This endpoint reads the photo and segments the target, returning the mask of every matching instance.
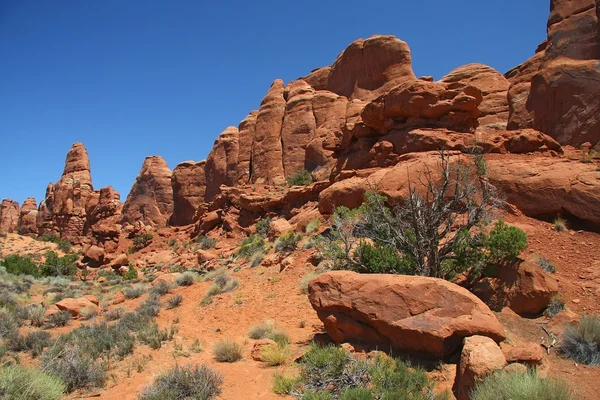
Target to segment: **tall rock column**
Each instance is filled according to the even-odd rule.
[[[19,211],[18,229],[18,233],[22,235],[26,235],[35,234],[38,232],[36,223],[38,211],[37,210],[37,201],[33,198],[27,198],[24,202]]]
[[[172,174],[171,181],[173,192],[173,213],[170,220],[170,224],[174,226],[179,226],[191,224],[196,210],[204,201],[206,186],[206,179],[205,172],[206,160],[197,162],[191,161],[186,161],[179,164],[175,167]]]
[[[0,205],[0,233],[10,233],[17,232],[19,215],[19,203],[10,199],[3,199]]]
[[[173,211],[173,191],[171,183],[171,178],[172,172],[163,158],[159,156],[150,156],[145,159],[140,172],[135,181],[123,207],[121,223],[128,223],[133,225],[135,222],[140,221],[147,225],[162,227],[166,225]]]
[[[246,184],[251,181],[252,165],[252,153],[254,144],[254,140],[258,111],[254,110],[238,125],[239,135],[239,150],[238,157],[237,180],[237,184]]]
[[[233,186],[237,183],[238,156],[239,150],[239,132],[236,127],[230,126],[224,130],[216,140],[212,149],[207,158],[205,167],[206,179],[205,201],[211,201],[220,191],[220,185]]]

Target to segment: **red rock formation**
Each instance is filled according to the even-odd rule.
[[[323,322],[330,337],[336,342],[357,342],[368,345],[422,353],[430,356],[443,358],[451,355],[460,348],[465,337],[476,335],[486,336],[497,342],[505,340],[505,332],[495,316],[485,304],[467,290],[444,280],[417,276],[362,274],[346,271],[325,272],[309,283],[309,300]]]
[[[22,235],[26,235],[37,234],[38,230],[36,224],[38,211],[37,210],[37,201],[33,198],[27,198],[24,202],[19,212],[18,233]]]
[[[120,194],[110,186],[100,190],[97,199],[95,198],[88,203],[87,214],[86,234],[92,235],[92,243],[100,246],[110,253],[114,252],[118,246],[121,229],[120,221],[121,219],[122,203],[120,201]]]
[[[238,168],[237,184],[246,184],[250,182],[252,178],[250,175],[252,171],[252,152],[254,140],[256,123],[257,119],[258,111],[253,111],[240,123],[238,128],[239,132],[239,140],[238,163],[237,170]]]
[[[10,199],[3,199],[0,205],[0,233],[10,233],[17,232],[18,228],[19,214],[19,203]]]
[[[175,167],[172,174],[171,181],[173,192],[173,213],[170,220],[171,226],[178,226],[191,224],[196,210],[204,201],[206,185],[205,168],[206,160],[197,162],[191,161],[182,162]]]
[[[159,156],[150,156],[145,159],[140,172],[135,181],[123,207],[121,224],[135,224],[135,222],[140,221],[147,225],[152,225],[160,227],[164,227],[169,219],[173,211],[173,191],[171,183],[171,171],[163,158]]]
[[[211,201],[220,191],[220,185],[232,186],[237,183],[238,169],[239,139],[239,132],[236,127],[230,126],[221,133],[219,137],[215,140],[213,147],[207,158],[205,168],[206,184],[205,197],[205,201]]]
[[[507,92],[511,84],[502,74],[490,67],[482,64],[468,64],[454,70],[442,78],[440,82],[449,83],[454,83],[458,82],[476,87],[482,92],[483,99],[478,108],[481,114],[479,118],[479,126],[482,128],[505,129],[509,113],[509,108],[507,96]]]
[[[58,234],[64,239],[74,243],[81,243],[83,238],[86,219],[86,204],[94,192],[91,179],[89,159],[83,143],[75,143],[67,154],[64,171],[60,180],[55,184],[49,184],[46,193],[46,199],[40,204],[37,223],[39,234],[51,233]]]
[[[504,368],[507,363],[506,359],[501,349],[494,341],[487,337],[481,336],[473,336],[465,339],[463,348],[461,354],[459,366],[457,370],[456,386],[457,400],[469,400],[471,392],[477,383],[481,382],[486,376]]]

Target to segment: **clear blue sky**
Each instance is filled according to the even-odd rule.
[[[237,125],[250,110],[256,109],[274,79],[281,78],[287,82],[333,62],[337,55],[353,40],[376,34],[392,34],[410,43],[415,73],[439,78],[457,66],[479,61],[504,72],[532,56],[537,45],[544,40],[550,0],[366,1],[299,1],[103,0],[0,0],[0,198],[8,197],[21,202],[30,195],[41,201],[47,184],[60,178],[66,153],[73,142],[82,141],[90,156],[94,188],[112,185],[124,201],[146,155],[162,155],[173,169],[180,161],[205,159],[219,133],[229,125]]]

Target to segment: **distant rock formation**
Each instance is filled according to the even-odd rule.
[[[183,162],[177,165],[174,169],[171,178],[171,182],[173,193],[173,213],[170,220],[170,225],[174,226],[178,226],[191,224],[196,210],[204,201],[206,189],[206,178],[205,171],[206,161],[204,160],[198,162],[190,161]]]
[[[18,233],[22,235],[26,235],[37,234],[38,230],[36,224],[38,211],[37,210],[37,201],[33,198],[27,198],[24,202],[19,211]]]
[[[18,227],[19,213],[19,203],[10,199],[3,199],[0,205],[0,233],[12,233],[17,232]]]

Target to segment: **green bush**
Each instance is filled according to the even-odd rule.
[[[122,275],[122,279],[125,281],[134,280],[138,278],[138,272],[130,263],[128,270]]]
[[[257,222],[255,226],[256,234],[263,237],[267,237],[269,233],[270,229],[270,219],[268,218],[262,218]]]
[[[65,253],[71,252],[70,251],[73,245],[72,244],[72,243],[66,240],[62,240],[62,239],[58,241],[58,243],[57,248]]]
[[[313,181],[312,177],[309,171],[304,170],[298,172],[288,179],[288,185],[291,186],[305,186],[310,185]]]
[[[583,364],[590,365],[600,365],[600,319],[594,316],[584,315],[577,324],[567,326],[563,335],[559,350],[563,355]]]
[[[485,246],[489,252],[489,258],[491,262],[502,264],[516,260],[521,252],[527,247],[527,236],[524,231],[516,227],[507,225],[502,220],[496,221],[496,223],[487,238]]]
[[[179,286],[190,286],[195,282],[196,278],[197,275],[193,272],[189,271],[185,271],[180,275],[175,278],[175,283]]]
[[[60,238],[60,237],[54,234],[44,234],[37,239],[44,242],[57,243],[59,243],[61,239]]]
[[[238,361],[242,359],[242,346],[235,342],[230,340],[225,340],[216,343],[213,350],[213,354],[216,361],[221,362],[226,362],[230,363]]]
[[[17,254],[13,254],[5,257],[3,264],[7,272],[16,275],[30,275],[34,277],[40,277],[40,271],[38,267],[35,263],[31,258],[27,256],[22,256]]]
[[[319,228],[320,228],[321,224],[320,220],[316,219],[312,220],[306,225],[305,232],[310,235],[314,234]]]
[[[46,276],[73,276],[76,274],[78,269],[75,263],[78,259],[78,255],[74,254],[59,257],[57,253],[53,251],[47,251],[45,254],[45,261],[41,268],[41,275]]]
[[[249,330],[248,335],[251,339],[259,340],[260,339],[270,339],[274,341],[280,345],[287,345],[290,341],[288,334],[284,331],[277,327],[272,320],[267,320],[262,323],[255,325]]]
[[[201,235],[197,237],[196,242],[197,242],[200,249],[205,250],[211,249],[215,247],[217,243],[217,239],[209,238],[203,235]]]
[[[58,377],[50,375],[37,369],[27,367],[18,365],[0,367],[0,398],[8,400],[58,400],[62,398],[66,388],[65,384]]]
[[[132,246],[130,249],[130,253],[133,253],[142,249],[146,247],[152,242],[153,236],[153,235],[148,233],[146,234],[139,234],[134,237]]]
[[[243,240],[238,251],[234,254],[238,257],[249,258],[255,254],[260,252],[264,253],[265,249],[266,242],[264,237],[257,235],[251,235]]]
[[[60,311],[50,315],[47,319],[49,326],[54,327],[60,327],[68,325],[71,320],[72,320],[72,316],[70,312],[65,310]]]
[[[297,234],[291,231],[281,235],[280,237],[276,239],[275,244],[275,252],[290,252],[296,249],[298,243],[302,238],[302,234]]]
[[[356,249],[354,254],[360,265],[355,268],[360,272],[386,274],[411,274],[414,268],[414,263],[408,257],[400,255],[396,250],[386,246],[377,245],[372,245],[368,243],[361,243]]]
[[[502,399],[519,400],[569,400],[573,399],[569,387],[564,383],[560,381],[552,379],[541,379],[531,370],[524,374],[500,372],[489,376],[476,386],[471,394],[471,400],[498,400]]]
[[[223,378],[219,373],[212,370],[207,365],[190,365],[182,367],[176,365],[174,368],[158,376],[151,385],[145,387],[142,393],[138,398],[140,400],[177,400],[181,399],[198,400],[208,400],[217,397],[221,392],[221,387],[223,383]]]

